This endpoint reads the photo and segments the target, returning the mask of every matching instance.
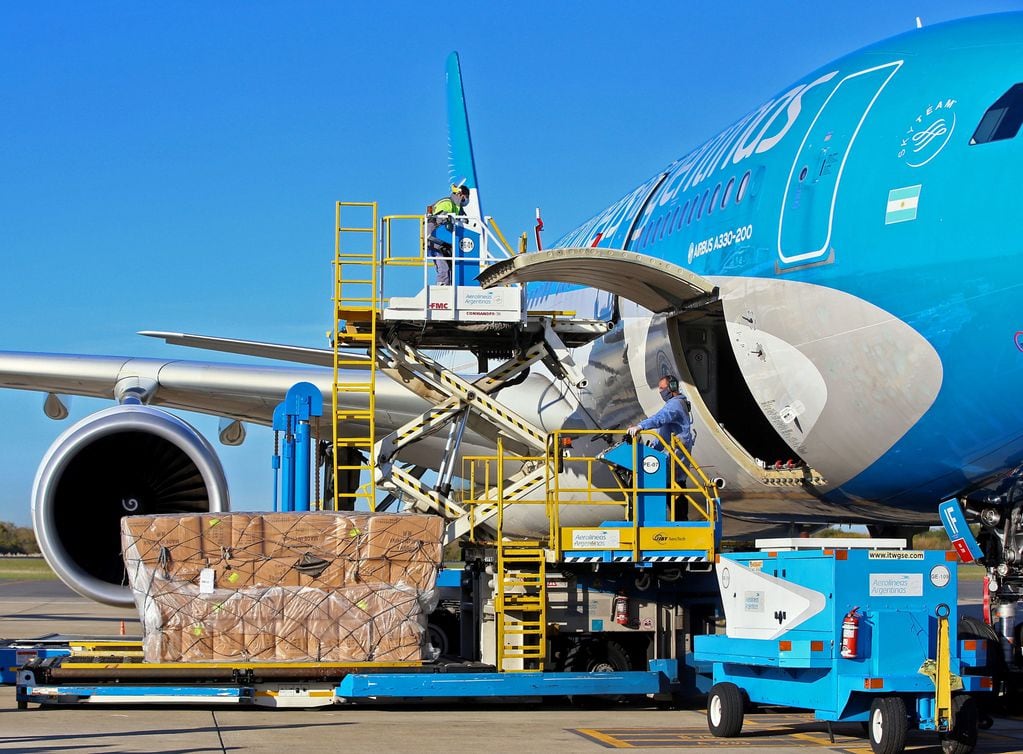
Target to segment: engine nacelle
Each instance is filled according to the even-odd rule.
[[[228,486],[224,472],[213,446],[189,423],[161,409],[143,405],[120,405],[98,412],[75,424],[60,436],[48,450],[37,472],[32,493],[33,525],[44,557],[60,578],[77,593],[103,603],[120,606],[133,605],[132,593],[127,587],[121,552],[120,519],[127,515],[215,512],[229,510]]]

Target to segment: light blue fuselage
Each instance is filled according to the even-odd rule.
[[[1023,165],[1023,136],[971,145],[971,139],[986,111],[1023,77],[1023,14],[1006,14],[954,22],[910,32],[851,54],[810,74],[558,241],[556,246],[628,249],[676,263],[720,286],[722,330],[755,403],[791,449],[829,480],[819,494],[834,504],[867,500],[912,510],[933,511],[939,499],[1006,472],[1023,459],[1023,315],[1020,311],[1023,254],[1017,190]],[[610,295],[562,283],[531,285],[530,302],[611,317]],[[605,421],[650,410],[642,379],[623,410],[597,385],[591,403]],[[684,346],[685,366],[677,349],[656,367],[689,370],[688,392],[702,393],[690,351]],[[647,333],[646,351],[671,349],[670,328],[654,322],[633,330]],[[622,322],[649,320],[650,314],[622,301]],[[697,461],[715,444],[698,422]],[[595,345],[590,364],[597,364],[615,349]],[[713,398],[720,407],[730,399],[724,393]],[[657,374],[648,374],[647,385],[653,390]]]

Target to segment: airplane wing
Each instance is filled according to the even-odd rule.
[[[287,362],[329,367],[333,366],[333,350],[264,342],[192,334],[156,331],[139,331],[140,335],[162,339],[168,344],[258,357]],[[369,367],[369,358],[363,354],[345,353],[346,362],[363,359]]]
[[[329,402],[332,388],[332,371],[325,368],[290,366],[260,366],[198,361],[17,352],[0,352],[0,387],[59,394],[116,399],[119,390],[141,384],[152,389],[151,405],[232,418],[264,425],[271,424],[273,411],[291,386],[302,380],[318,386]],[[379,380],[378,401],[387,408],[386,413],[397,425],[425,410],[425,403],[407,389],[388,380]]]

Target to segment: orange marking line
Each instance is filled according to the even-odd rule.
[[[630,744],[626,743],[595,729],[569,729],[573,732],[584,737],[589,738],[603,745],[608,748],[635,748]]]

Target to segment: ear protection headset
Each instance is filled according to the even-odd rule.
[[[679,392],[679,382],[677,378],[672,375],[664,375],[664,377],[667,381],[667,386],[670,391],[675,392]]]

